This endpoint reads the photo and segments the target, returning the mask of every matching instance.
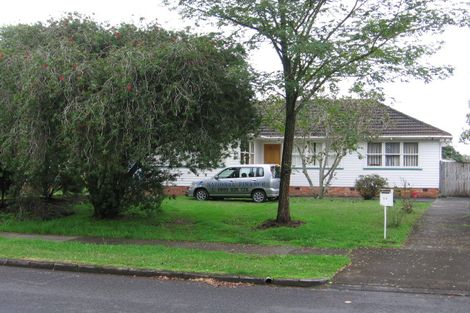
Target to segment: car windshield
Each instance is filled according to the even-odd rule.
[[[274,178],[280,178],[280,166],[271,166],[271,171],[273,179]]]
[[[237,168],[229,168],[224,170],[217,175],[218,178],[238,178],[239,176],[239,169]]]

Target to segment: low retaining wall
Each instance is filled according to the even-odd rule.
[[[327,196],[334,197],[360,197],[359,193],[352,187],[330,187],[328,190]],[[290,186],[290,196],[313,196],[319,194],[319,188],[314,186],[313,190],[309,187],[301,186]],[[439,188],[414,188],[409,191],[415,194],[417,198],[437,198],[439,195]],[[172,196],[186,195],[185,194],[188,187],[182,186],[169,186],[165,188],[165,194]]]

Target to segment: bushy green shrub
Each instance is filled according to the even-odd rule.
[[[360,175],[356,181],[355,186],[356,189],[365,200],[371,199],[378,195],[380,189],[384,188],[388,184],[386,179],[376,174],[370,175]]]

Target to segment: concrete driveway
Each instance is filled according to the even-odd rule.
[[[352,265],[334,277],[334,286],[338,288],[347,287],[356,287],[362,289],[374,289],[388,288],[408,290],[417,290],[434,293],[470,295],[470,198],[446,198],[436,200],[418,223],[405,246],[400,249],[360,249],[353,252],[352,257]]]

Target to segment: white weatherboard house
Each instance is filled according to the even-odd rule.
[[[384,105],[389,122],[386,127],[381,129],[379,136],[372,142],[361,143],[358,152],[345,156],[339,165],[328,192],[332,196],[357,196],[354,188],[355,182],[359,175],[377,174],[387,179],[390,187],[403,187],[404,181],[410,184],[411,188],[421,197],[437,197],[439,193],[441,150],[452,138],[451,134]],[[244,145],[234,152],[234,156],[223,161],[225,166],[266,163],[280,164],[283,141],[283,135],[267,127],[263,127],[260,131],[258,137]],[[222,169],[216,169],[211,171],[201,172],[196,175],[186,169],[179,169],[180,176],[166,191],[171,194],[183,194],[187,187],[194,181],[206,177],[211,177]],[[294,148],[293,159],[293,169],[291,179],[291,195],[306,195],[312,192],[306,179],[301,170],[301,159]],[[318,185],[318,166],[312,164],[308,169],[312,181]],[[321,149],[324,140],[320,134],[312,134],[311,140],[315,142],[316,149]]]

